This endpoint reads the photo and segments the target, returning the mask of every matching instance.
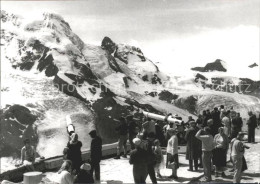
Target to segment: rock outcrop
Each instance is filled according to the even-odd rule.
[[[190,69],[192,70],[202,72],[208,72],[217,71],[226,72],[227,70],[225,66],[225,62],[219,59],[218,58],[215,62],[206,64],[204,67],[195,67]]]
[[[248,66],[249,68],[253,68],[258,66],[258,64],[254,63]]]

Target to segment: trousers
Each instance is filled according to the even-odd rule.
[[[242,157],[232,156],[232,158],[234,169],[234,174],[233,183],[240,183],[242,172]]]
[[[211,168],[212,162],[211,164],[212,158],[212,151],[203,151],[202,156],[203,167],[204,169],[204,174],[206,181],[210,181],[212,180],[211,175]]]

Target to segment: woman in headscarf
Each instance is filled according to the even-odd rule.
[[[67,145],[67,146],[69,150],[67,157],[67,159],[71,160],[73,165],[73,169],[75,169],[77,173],[79,172],[81,164],[82,164],[81,151],[82,144],[81,141],[78,141],[78,135],[75,133],[74,133],[70,136],[70,140]]]
[[[227,151],[229,146],[229,140],[227,136],[224,132],[224,128],[222,127],[221,127],[218,129],[219,133],[215,135],[214,140],[215,149],[213,151],[213,165],[217,166],[216,167],[216,172],[215,174],[217,178],[221,173],[222,177],[225,177],[224,170],[226,166],[227,155]]]

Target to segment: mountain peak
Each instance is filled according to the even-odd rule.
[[[192,70],[202,72],[207,72],[218,71],[225,72],[227,71],[226,66],[226,62],[220,59],[216,59],[214,62],[206,64],[204,67],[195,67],[190,69]]]
[[[258,66],[258,64],[254,63],[248,66],[249,68],[253,68]]]

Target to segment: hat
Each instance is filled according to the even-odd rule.
[[[96,130],[91,130],[89,133],[89,135],[94,135],[92,134],[96,135]]]
[[[81,165],[80,169],[88,171],[92,169],[91,168],[90,164],[86,163],[85,163]]]
[[[136,146],[139,146],[141,144],[141,140],[139,138],[135,138],[134,137],[133,142]]]

